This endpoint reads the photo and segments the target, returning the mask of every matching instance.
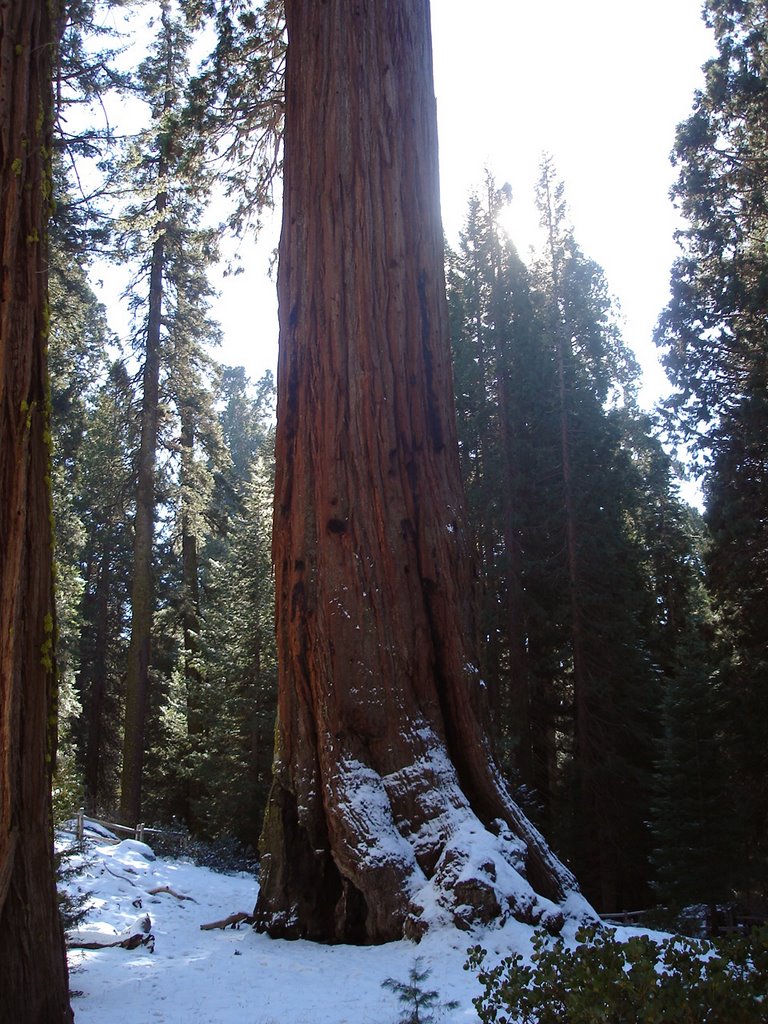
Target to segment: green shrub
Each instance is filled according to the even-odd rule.
[[[476,970],[484,992],[473,1000],[482,1024],[671,1024],[765,1024],[768,1020],[768,928],[715,944],[674,935],[661,941],[642,935],[620,942],[612,930],[592,927],[578,931],[573,949],[541,929],[535,933],[530,965],[518,954],[506,958],[492,968],[485,965],[486,951],[477,946],[471,948],[465,969]]]

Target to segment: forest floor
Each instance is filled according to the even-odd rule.
[[[493,961],[517,951],[530,955],[532,928],[515,922],[467,934],[449,927],[430,931],[418,946],[408,940],[375,947],[325,946],[308,942],[272,940],[244,924],[237,928],[201,930],[202,926],[241,912],[252,913],[258,884],[250,873],[224,874],[196,865],[189,860],[156,857],[149,847],[131,840],[115,843],[87,838],[85,852],[69,858],[80,870],[65,883],[72,894],[87,894],[87,919],[69,935],[71,941],[111,943],[136,934],[151,940],[134,948],[69,949],[70,981],[76,1024],[252,1024],[395,1024],[405,1015],[397,994],[382,986],[387,978],[406,983],[416,962],[429,973],[421,987],[439,992],[439,1003],[457,1002],[455,1007],[433,1010],[434,1020],[450,1024],[476,1024],[478,1018],[471,1001],[481,989],[474,975],[463,969],[469,945],[483,944]],[[74,836],[60,834],[59,846],[71,846]]]

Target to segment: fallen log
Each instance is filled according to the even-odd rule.
[[[236,928],[242,923],[253,924],[254,920],[253,916],[245,912],[238,912],[230,915],[226,918],[222,920],[200,925],[200,930],[205,930],[224,929],[228,927]]]
[[[194,902],[198,902],[193,897],[180,893],[174,890],[168,885],[164,885],[146,891],[150,895],[155,895],[165,893],[169,894],[181,901],[186,900]]]
[[[91,941],[72,939],[67,940],[67,947],[71,949],[78,949],[91,950],[120,947],[128,950],[132,950],[142,946],[147,946],[150,953],[154,951],[155,938],[153,934],[136,933],[121,940],[110,942]]]

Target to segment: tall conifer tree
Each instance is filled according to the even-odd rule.
[[[125,217],[121,235],[126,254],[139,261],[140,270],[129,295],[136,325],[134,341],[143,363],[141,391],[141,434],[138,454],[133,578],[131,601],[131,640],[128,652],[120,815],[129,822],[140,817],[142,780],[152,659],[151,637],[155,598],[153,572],[157,495],[157,457],[161,436],[160,412],[162,399],[174,400],[179,414],[182,473],[181,543],[186,555],[183,600],[185,608],[184,640],[189,679],[193,676],[198,613],[196,540],[192,531],[193,466],[204,419],[213,428],[209,393],[202,380],[206,358],[201,349],[203,341],[217,341],[218,333],[207,313],[211,292],[205,271],[216,254],[214,233],[199,226],[210,183],[193,125],[184,118],[190,36],[181,20],[174,17],[169,0],[162,0],[157,40],[139,72],[139,84],[151,110],[151,126],[132,148],[127,164],[131,185],[139,200]]]
[[[630,905],[647,898],[649,838],[646,826],[649,810],[655,672],[642,622],[644,584],[639,546],[626,530],[626,506],[634,500],[630,459],[617,415],[610,407],[632,397],[637,367],[621,338],[602,270],[581,253],[567,220],[562,185],[558,182],[550,159],[544,158],[537,197],[545,236],[543,255],[534,272],[547,348],[552,353],[557,379],[556,411],[559,433],[557,468],[562,505],[563,570],[568,599],[569,654],[565,679],[572,715],[571,801],[566,836],[588,894],[606,911]]]
[[[713,535],[708,560],[710,586],[726,642],[723,675],[737,811],[734,823],[744,824],[741,892],[765,906],[768,827],[768,763],[759,725],[768,717],[765,674],[768,663],[768,391],[768,347],[765,318],[768,295],[768,261],[766,254],[768,160],[764,143],[768,108],[768,15],[764,4],[750,0],[707,0],[703,13],[715,36],[717,55],[705,65],[705,86],[695,95],[692,115],[679,126],[673,158],[679,171],[673,194],[688,224],[680,234],[681,253],[672,271],[670,302],[660,321],[657,338],[664,351],[664,363],[676,390],[669,403],[670,421],[696,454],[704,476],[708,525]]]
[[[449,290],[461,460],[481,578],[482,666],[491,687],[499,745],[507,770],[513,770],[522,790],[535,791],[535,811],[546,828],[552,821],[558,699],[552,685],[558,647],[564,644],[562,585],[559,573],[559,501],[551,483],[557,443],[554,364],[542,341],[542,320],[537,312],[529,274],[498,221],[509,196],[487,175],[483,192],[470,198],[467,219],[457,253],[449,258]]]
[[[448,260],[462,459],[484,583],[482,630],[497,724],[516,781],[539,819],[551,823],[559,848],[573,860],[592,898],[607,910],[637,904],[647,896],[651,778],[656,722],[652,712],[657,676],[652,653],[652,582],[645,567],[646,545],[656,544],[650,530],[641,537],[631,520],[645,501],[645,480],[635,469],[637,443],[648,444],[633,405],[634,360],[623,345],[602,271],[582,254],[567,222],[563,193],[549,161],[544,162],[539,196],[545,231],[544,253],[528,273],[499,226],[499,212],[508,195],[487,179],[482,200],[473,195],[458,253]],[[621,787],[631,778],[633,797],[628,800]]]

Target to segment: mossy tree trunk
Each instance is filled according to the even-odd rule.
[[[473,580],[466,540],[454,416],[444,280],[428,0],[362,0],[352,6],[339,0],[288,0],[284,208],[279,270],[280,330],[274,553],[277,588],[277,634],[280,669],[275,773],[265,821],[257,926],[273,935],[336,941],[379,942],[421,932],[432,920],[449,919],[460,925],[510,914],[558,925],[560,903],[576,884],[511,800],[496,768],[483,725],[483,696],[473,624]]]
[[[44,0],[0,4],[0,243],[2,247],[2,283],[0,291],[0,1020],[5,1024],[57,1024],[71,1021],[65,954],[54,881],[51,806],[51,774],[55,755],[56,713],[52,571],[53,534],[50,501],[50,439],[47,361],[47,221],[50,207],[51,81],[55,41],[51,2]]]

